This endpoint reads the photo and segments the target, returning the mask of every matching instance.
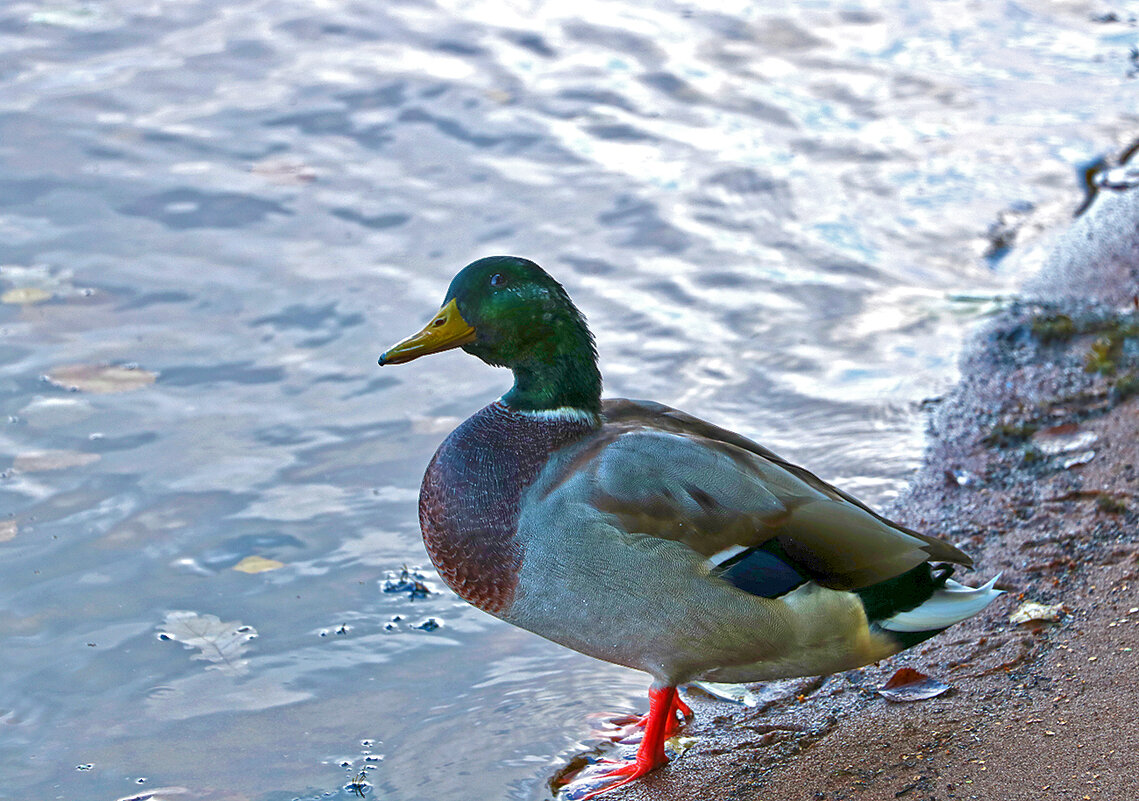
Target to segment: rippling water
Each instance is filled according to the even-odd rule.
[[[1079,171],[1136,132],[1135,19],[1099,3],[807,2],[790,9],[747,2],[313,2],[309,0],[5,2],[0,15],[0,545],[0,798],[116,799],[159,787],[186,788],[191,799],[314,799],[336,794],[370,760],[379,797],[401,799],[542,798],[551,768],[589,736],[591,713],[639,706],[645,677],[581,657],[494,621],[442,591],[423,601],[381,591],[385,572],[425,562],[414,506],[422,468],[450,426],[506,389],[509,377],[457,352],[381,372],[375,356],[434,312],[453,272],[477,256],[508,252],[537,259],[565,283],[596,329],[609,394],[658,399],[749,434],[879,504],[895,494],[921,459],[921,400],[946,388],[966,329],[1016,282],[986,232],[997,219],[1060,219],[1078,204]]]

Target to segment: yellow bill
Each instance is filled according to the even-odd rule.
[[[379,359],[379,365],[398,364],[405,363],[421,356],[452,349],[474,341],[476,337],[476,331],[462,317],[453,299],[441,308],[437,314],[423,329],[401,341],[384,352]]]

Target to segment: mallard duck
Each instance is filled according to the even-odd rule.
[[[519,257],[496,256],[473,261],[453,278],[441,309],[423,329],[382,353],[379,365],[399,364],[455,347],[514,374],[513,388],[461,424],[444,440],[426,469],[418,504],[425,547],[444,582],[467,602],[510,623],[585,654],[651,674],[650,708],[636,759],[608,772],[595,795],[634,780],[666,762],[665,740],[690,711],[677,694],[677,685],[696,680],[746,682],[831,673],[874,663],[981,611],[999,594],[992,581],[975,590],[950,579],[953,565],[971,567],[972,559],[952,544],[887,520],[851,496],[749,439],[656,402],[603,398],[594,340],[582,315],[561,285],[535,263]]]

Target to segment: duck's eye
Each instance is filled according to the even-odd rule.
[[[500,287],[505,286],[508,282],[507,277],[502,273],[492,275],[489,282],[492,287]]]

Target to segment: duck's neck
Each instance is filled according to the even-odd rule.
[[[601,377],[593,344],[586,332],[579,336],[573,336],[559,342],[548,351],[511,365],[515,380],[514,387],[501,398],[510,409],[525,412],[552,412],[564,410],[577,410],[596,419],[600,415]]]

